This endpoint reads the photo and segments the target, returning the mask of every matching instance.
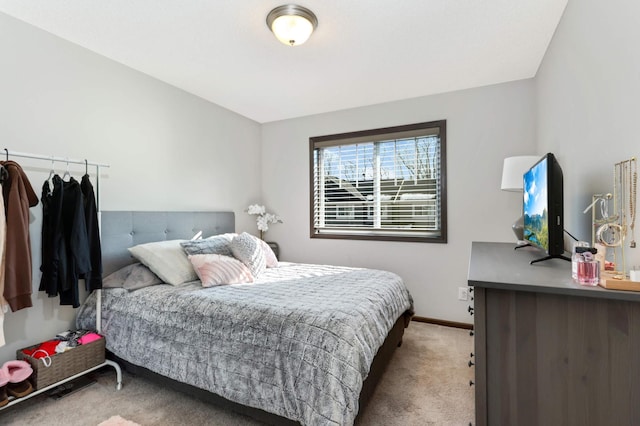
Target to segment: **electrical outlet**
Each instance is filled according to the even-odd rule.
[[[458,300],[465,301],[469,300],[468,299],[468,287],[459,287],[458,290]]]

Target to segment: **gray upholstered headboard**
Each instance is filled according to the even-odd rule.
[[[149,242],[178,239],[189,239],[202,230],[203,239],[212,235],[235,231],[235,217],[233,212],[156,212],[134,211],[101,211],[101,239],[103,270],[105,276],[135,261],[126,249],[135,245]]]

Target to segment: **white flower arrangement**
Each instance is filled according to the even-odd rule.
[[[248,207],[246,211],[247,211],[249,215],[257,215],[256,221],[258,229],[260,233],[260,238],[263,239],[263,233],[268,231],[269,227],[269,224],[276,223],[283,223],[280,217],[276,215],[271,213],[267,213],[265,207],[257,204],[253,204]]]

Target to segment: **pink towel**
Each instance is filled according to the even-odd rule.
[[[102,336],[96,333],[91,332],[81,337],[78,341],[79,343],[83,345],[100,339]]]

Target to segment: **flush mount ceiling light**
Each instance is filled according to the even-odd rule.
[[[290,46],[296,46],[302,44],[307,41],[311,34],[318,25],[318,21],[313,12],[308,9],[298,5],[289,4],[274,8],[267,16],[266,21],[267,25],[279,41]]]

